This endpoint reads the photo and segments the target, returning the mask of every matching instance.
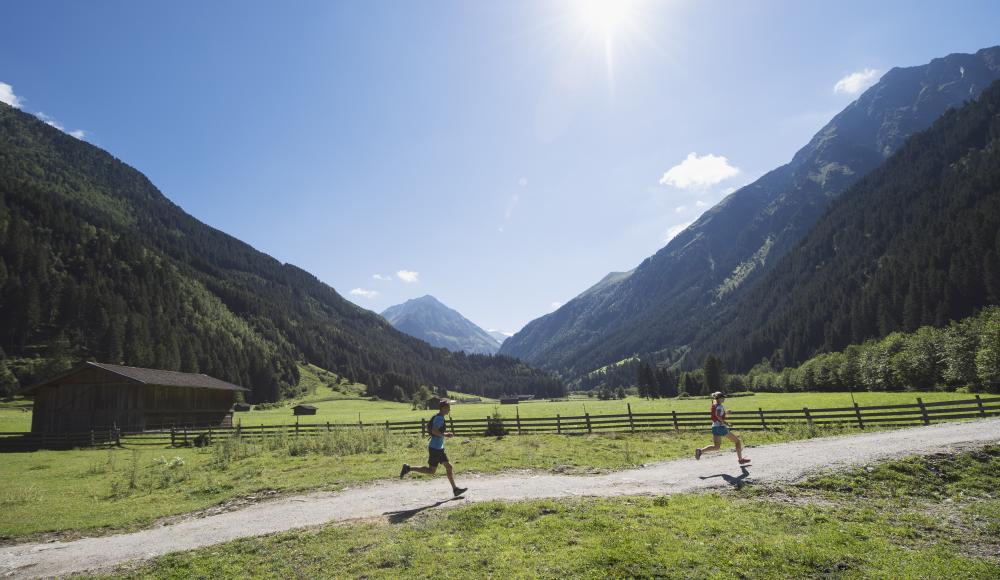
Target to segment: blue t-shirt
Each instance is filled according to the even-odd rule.
[[[439,414],[431,418],[430,425],[430,429],[435,429],[442,433],[444,432],[445,420],[444,416]],[[436,436],[432,435],[429,444],[429,448],[436,449],[444,449],[445,441],[445,436]]]

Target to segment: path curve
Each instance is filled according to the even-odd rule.
[[[601,497],[681,493],[728,486],[722,475],[740,476],[732,451],[707,456],[698,462],[692,459],[663,462],[641,468],[591,476],[540,474],[515,474],[464,476],[458,471],[458,482],[471,488],[465,501],[450,501],[446,479],[442,476],[429,480],[385,481],[337,492],[320,492],[282,498],[233,511],[130,533],[62,542],[23,544],[0,548],[0,576],[22,578],[62,576],[77,572],[102,570],[127,562],[249,537],[327,523],[401,515],[429,507],[455,507],[466,503],[496,500],[508,501],[586,496]],[[757,447],[747,450],[753,460],[752,481],[768,483],[788,482],[827,467],[847,467],[895,457],[948,451],[1000,441],[1000,418],[809,440]]]

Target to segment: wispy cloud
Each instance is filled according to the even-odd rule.
[[[680,213],[684,212],[687,208],[687,206],[683,205],[679,205],[674,208],[675,213]]]
[[[68,131],[54,118],[41,111],[37,111],[34,115],[47,124],[78,139],[83,140],[86,134],[84,130],[79,129],[72,131]]]
[[[680,163],[672,167],[662,175],[659,183],[683,189],[705,189],[737,175],[741,172],[737,167],[731,165],[726,157],[709,154],[700,157],[693,151]]]
[[[846,75],[837,82],[834,86],[834,92],[851,95],[855,95],[860,93],[877,82],[880,74],[878,69],[865,68],[864,70]]]
[[[694,205],[698,208],[703,208],[708,206],[707,202],[701,200],[697,200]]]
[[[685,223],[677,224],[669,228],[664,237],[664,242],[668,242],[682,232],[694,222],[690,221]]]
[[[551,310],[555,310],[559,308],[564,304],[560,302],[553,302],[550,304]]]
[[[373,279],[381,281],[391,281],[393,278],[390,276],[386,276],[379,274],[374,274],[372,277]]]
[[[359,296],[365,298],[373,298],[379,295],[379,292],[375,290],[368,290],[361,288],[355,288],[350,291],[351,295],[355,296]]]
[[[486,330],[488,331],[486,332],[492,333],[496,332],[505,336],[510,337],[514,335],[514,333],[512,332],[503,331],[498,329],[491,328]]]
[[[406,283],[415,283],[419,282],[419,273],[415,271],[401,270],[396,272],[397,277],[402,281]]]
[[[23,100],[14,93],[11,85],[6,83],[0,82],[0,101],[15,108],[21,108]]]

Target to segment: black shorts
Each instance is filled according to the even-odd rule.
[[[428,462],[429,467],[436,467],[438,464],[450,462],[443,448],[442,449],[428,448],[429,455]]]

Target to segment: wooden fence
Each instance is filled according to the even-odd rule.
[[[125,433],[112,429],[83,433],[40,436],[22,433],[0,433],[0,451],[99,446],[196,446],[209,444],[221,437],[237,436],[250,440],[276,436],[310,436],[346,429],[377,428],[400,433],[421,434],[426,432],[426,418],[414,421],[337,423],[312,423],[199,428],[180,427],[139,433]],[[920,397],[912,404],[812,409],[808,408],[769,410],[731,410],[726,414],[732,426],[740,430],[778,430],[793,425],[843,425],[864,429],[868,427],[897,427],[927,425],[937,422],[983,418],[1000,416],[1000,397],[982,397],[977,395],[972,399],[924,403]],[[633,413],[627,404],[627,413],[539,417],[504,417],[501,422],[504,429],[511,434],[534,433],[570,434],[709,430],[710,420],[706,412],[683,412]],[[485,415],[482,419],[446,419],[447,429],[454,434],[468,436],[485,435],[493,417]]]

